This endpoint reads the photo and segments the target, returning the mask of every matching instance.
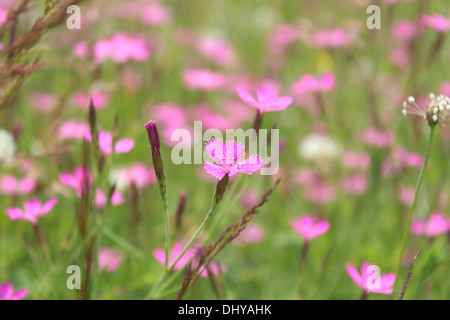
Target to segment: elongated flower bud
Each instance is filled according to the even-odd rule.
[[[158,130],[155,121],[151,119],[145,126],[148,134],[149,142],[151,147],[152,153],[153,164],[156,176],[161,187],[162,182],[165,186],[165,181],[164,168],[160,150],[160,142]]]
[[[229,174],[227,173],[217,184],[216,189],[214,203],[216,205],[220,202],[223,197],[224,194],[229,180]]]

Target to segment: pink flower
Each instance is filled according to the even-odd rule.
[[[195,254],[195,249],[188,249],[185,253],[176,264],[172,270],[178,270],[183,268]],[[181,243],[177,241],[174,245],[170,254],[168,263],[170,267],[173,264],[177,258],[181,254],[183,247]],[[154,257],[161,265],[165,264],[166,255],[164,250],[157,248],[152,251]]]
[[[254,223],[249,226],[247,226],[233,242],[238,245],[253,244],[261,242],[264,239],[265,235],[264,230],[256,223]]]
[[[395,282],[395,274],[391,273],[387,274],[379,275],[379,278],[373,278],[376,273],[376,268],[371,268],[371,264],[364,262],[361,268],[361,275],[358,271],[354,266],[346,264],[346,269],[351,278],[359,287],[363,288],[366,293],[374,292],[375,293],[390,295],[393,291],[393,286]]]
[[[414,218],[411,224],[411,229],[410,229],[413,234],[420,235],[424,235],[428,237],[434,237],[439,235],[444,234],[450,230],[450,224],[447,219],[443,214],[439,212],[435,212],[429,217],[428,221],[424,220],[425,219]]]
[[[313,75],[307,74],[302,76],[299,81],[295,82],[292,86],[292,92],[299,95],[311,92],[312,93],[316,93],[320,92],[329,91],[336,87],[336,80],[334,74],[330,72],[324,74],[320,77],[316,77]]]
[[[8,195],[24,195],[32,193],[36,187],[36,182],[33,178],[29,177],[25,177],[21,179],[17,179],[12,175],[4,175],[0,180],[0,193]]]
[[[8,11],[2,8],[0,8],[0,25],[2,25],[6,23],[8,16]]]
[[[293,177],[294,177],[294,181],[297,185],[302,186],[309,186],[317,184],[321,181],[320,177],[315,170],[307,168],[303,168],[305,169],[298,169],[295,173]]]
[[[222,274],[226,272],[226,266],[222,263],[215,262],[211,262],[208,267],[211,273],[216,276],[217,275],[220,273],[222,273]],[[208,278],[208,272],[207,268],[203,268],[203,269],[199,271],[201,277],[206,278]]]
[[[118,269],[123,258],[122,253],[120,253],[120,251],[114,249],[108,248],[101,248],[98,252],[98,268],[101,272],[101,270],[105,270],[107,272],[112,272],[117,270]]]
[[[184,70],[182,77],[185,84],[188,89],[193,90],[213,91],[218,89],[225,85],[226,81],[226,77],[224,74],[210,71],[206,69],[196,69],[188,68]]]
[[[290,219],[290,223],[294,230],[300,235],[308,242],[317,237],[327,232],[330,227],[330,223],[325,220],[314,221],[316,220],[311,216],[304,216],[297,219]]]
[[[413,0],[384,0],[386,3],[391,4],[397,3],[400,2],[410,2]]]
[[[420,21],[422,25],[427,26],[437,31],[442,33],[446,32],[450,30],[450,19],[442,15],[436,13],[432,15],[429,15],[422,13],[420,17]]]
[[[29,103],[38,110],[46,113],[51,112],[58,102],[58,100],[54,95],[46,93],[34,91],[30,94]]]
[[[171,11],[167,7],[163,6],[158,2],[151,2],[141,9],[140,16],[140,20],[144,23],[148,25],[161,25],[169,23],[172,19],[172,15]]]
[[[92,141],[91,137],[90,126],[87,122],[80,122],[76,120],[68,120],[61,125],[58,130],[58,139],[65,140],[73,140],[71,139],[79,140],[83,140]]]
[[[105,131],[100,131],[98,135],[99,145],[101,151],[105,156],[113,152],[113,146],[115,153],[128,153],[133,149],[135,144],[133,139],[127,138],[119,140],[113,144],[113,138],[112,133]]]
[[[129,168],[124,168],[120,169],[118,173],[121,183],[128,185],[134,184],[135,187],[139,189],[144,188],[153,183],[156,182],[156,178],[155,173],[153,168],[149,167],[142,163],[135,163]]]
[[[345,178],[343,183],[344,189],[347,193],[357,195],[362,194],[367,188],[367,178],[364,176],[357,174],[356,175],[352,175],[348,176]]]
[[[86,110],[90,109],[89,108],[91,98],[95,109],[98,110],[104,109],[108,104],[109,102],[109,95],[103,93],[97,92],[93,92],[92,94],[88,95],[84,95],[84,94],[80,92],[76,92],[72,97],[72,102],[74,105]]]
[[[333,202],[336,199],[337,195],[336,189],[332,187],[322,183],[319,184],[310,186],[309,186],[304,190],[303,195],[304,199],[305,199],[310,202],[322,204],[327,203]]]
[[[398,67],[403,67],[407,65],[409,61],[409,57],[407,53],[404,49],[392,49],[390,53],[390,61],[395,65]]]
[[[74,52],[73,50],[75,56],[81,59],[86,59],[88,55],[88,48],[86,42],[82,41],[78,41],[80,42],[77,42],[74,48]]]
[[[412,188],[407,188],[402,186],[400,187],[399,196],[399,201],[403,204],[410,207],[412,206],[413,201],[415,194],[415,190]]]
[[[369,154],[365,152],[356,152],[347,150],[342,153],[341,160],[342,165],[348,168],[355,169],[359,169],[363,170],[366,169],[370,165],[371,159]]]
[[[399,40],[407,43],[420,33],[420,29],[419,31],[416,23],[411,21],[405,20],[399,20],[394,22],[392,29],[393,35]]]
[[[323,48],[327,48],[348,47],[353,41],[353,37],[344,29],[335,28],[328,30],[317,30],[313,35],[313,43],[318,47]]]
[[[109,39],[105,39],[97,41],[94,46],[94,60],[97,64],[107,59],[111,59],[118,63],[124,63],[131,60],[142,62],[147,60],[150,56],[150,52],[148,45],[143,36],[122,34],[123,33],[117,33]]]
[[[298,29],[295,25],[283,24],[275,27],[274,31],[270,35],[268,41],[270,51],[275,54],[282,53],[293,43],[299,39],[299,33]]]
[[[424,162],[424,157],[421,156],[416,153],[410,152],[408,152],[404,149],[399,147],[394,150],[393,155],[395,160],[399,163],[400,167],[411,167],[420,168],[423,166]]]
[[[212,158],[216,164],[213,164],[205,160],[204,167],[207,172],[220,180],[227,174],[231,177],[232,176],[239,173],[251,174],[262,168],[261,160],[258,155],[254,155],[245,160],[238,162],[245,154],[245,148],[241,144],[234,141],[228,141],[224,145],[220,139],[214,139],[205,144],[206,154]]]
[[[95,199],[96,207],[100,209],[104,207],[107,203],[107,197],[105,193],[99,188],[96,189]],[[112,206],[115,206],[123,204],[125,202],[125,198],[124,197],[119,191],[115,190],[114,191],[111,196],[110,202]]]
[[[440,89],[441,93],[445,96],[450,96],[450,82],[443,82],[441,85]]]
[[[233,129],[238,127],[238,123],[226,116],[213,112],[209,106],[205,105],[201,105],[196,107],[194,114],[195,114],[195,119],[201,121],[203,125],[206,129],[213,128],[220,130]]]
[[[12,284],[8,282],[4,283],[0,283],[0,300],[21,300],[28,294],[28,290],[26,289],[22,289],[15,291],[14,292],[14,288]]]
[[[87,193],[89,190],[93,182],[93,176],[91,172],[88,168],[84,168],[80,166],[75,169],[74,173],[67,173],[67,172],[59,174],[59,179],[61,183],[68,186],[76,191],[78,197],[81,197],[83,193]]]
[[[58,202],[58,198],[52,198],[43,204],[41,202],[39,199],[30,199],[24,203],[24,210],[15,207],[7,209],[6,213],[11,220],[29,220],[32,224],[36,224],[39,217],[48,213],[54,206]]]
[[[244,102],[253,107],[258,109],[260,113],[272,111],[280,111],[286,109],[293,101],[292,97],[287,96],[277,97],[277,92],[273,89],[267,86],[261,86],[257,91],[257,101],[250,95],[248,91],[241,87],[235,87],[240,97]]]
[[[363,134],[363,141],[368,145],[376,147],[381,148],[389,147],[393,142],[394,140],[394,136],[392,132],[388,131],[380,131],[372,128],[368,128]]]
[[[226,66],[230,65],[235,61],[235,56],[233,51],[229,43],[222,39],[214,37],[200,37],[195,44],[195,49],[202,55],[213,62],[219,65]]]
[[[150,111],[158,122],[162,138],[162,139],[166,145],[173,146],[179,142],[171,140],[173,131],[182,128],[189,130],[187,123],[187,114],[186,109],[181,106],[175,104],[167,103],[155,105]],[[188,139],[185,139],[182,141],[189,145],[193,142]]]

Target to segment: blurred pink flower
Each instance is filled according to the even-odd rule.
[[[367,169],[371,162],[371,160],[370,155],[366,152],[358,152],[347,150],[346,150],[342,153],[341,158],[341,162],[343,166],[348,168],[355,169],[363,169],[361,170]]]
[[[277,97],[277,92],[271,88],[266,86],[261,86],[257,91],[257,101],[250,95],[248,91],[241,87],[235,87],[240,97],[244,102],[253,107],[258,109],[260,113],[268,112],[273,111],[280,111],[286,109],[293,101],[292,97],[287,96]]]
[[[220,273],[225,273],[227,268],[226,267],[223,263],[215,262],[211,262],[209,265],[209,269],[212,274],[216,276],[217,275]],[[203,269],[199,271],[201,277],[206,278],[208,278],[208,270],[205,268],[203,268]]]
[[[0,300],[21,300],[28,294],[28,290],[26,289],[22,289],[15,291],[13,286],[11,283],[7,282],[5,283],[1,283],[0,286]]]
[[[72,98],[72,102],[74,105],[86,110],[90,109],[89,108],[91,98],[92,100],[95,110],[100,110],[104,108],[108,105],[109,101],[110,100],[109,95],[102,93],[98,92],[94,92],[89,95],[85,95],[81,92],[77,92],[73,94]]]
[[[178,142],[171,139],[173,131],[181,128],[188,129],[187,120],[187,114],[186,110],[181,106],[175,104],[167,103],[163,103],[152,107],[151,111],[156,121],[158,121],[158,125],[160,130],[163,142],[170,146],[175,146]],[[188,141],[186,143],[190,143],[193,141]]]
[[[209,106],[205,105],[200,105],[195,108],[194,116],[196,120],[202,121],[202,124],[205,129],[214,128],[219,130],[234,129],[240,125],[236,122],[228,117],[218,113],[213,112]]]
[[[380,165],[379,170],[381,177],[385,178],[392,174],[393,170],[393,165],[391,161],[387,160],[385,161],[383,161]]]
[[[316,93],[326,91],[330,91],[336,87],[336,80],[334,74],[330,72],[328,72],[319,77],[315,77],[314,75],[308,74],[302,76],[299,81],[294,83],[291,88],[292,92],[299,95],[311,92],[312,93]]]
[[[392,4],[400,2],[410,2],[413,0],[385,0],[383,1],[389,4]]]
[[[436,13],[432,15],[428,15],[423,13],[420,16],[420,21],[422,25],[427,26],[439,32],[445,33],[444,32],[450,31],[450,19],[440,14]]]
[[[407,53],[404,49],[392,49],[390,53],[390,61],[395,65],[398,67],[403,67],[407,65],[409,61],[409,57]]]
[[[443,82],[441,85],[440,90],[443,95],[446,96],[450,97],[450,82]]]
[[[258,193],[253,189],[249,189],[244,191],[240,199],[241,203],[246,207],[248,208],[254,205],[257,201],[259,197]]]
[[[0,178],[0,193],[7,195],[24,195],[32,193],[36,187],[36,182],[33,178],[29,177],[24,177],[20,179],[16,178],[12,175],[7,174]]]
[[[86,42],[82,41],[80,41],[76,43],[74,47],[74,51],[73,51],[75,56],[81,59],[86,59],[88,55],[88,48]]]
[[[304,199],[310,202],[322,204],[327,203],[333,202],[336,199],[337,195],[336,189],[330,186],[323,184],[320,184],[316,185],[309,186],[304,190],[303,195]]]
[[[123,63],[132,60],[142,62],[147,60],[150,56],[150,52],[148,44],[145,40],[145,37],[138,35],[130,35],[121,33],[117,33],[109,39],[105,39],[97,41],[94,46],[94,60],[97,64],[107,59],[111,59],[118,63]]]
[[[98,135],[99,145],[101,151],[105,156],[113,152],[113,146],[115,153],[128,153],[133,149],[135,144],[133,139],[129,138],[125,138],[117,141],[113,144],[113,137],[112,133],[105,131],[100,131]]]
[[[59,175],[59,179],[61,183],[75,190],[78,197],[81,197],[83,193],[88,192],[93,182],[93,176],[91,172],[88,168],[84,168],[80,166],[75,169],[73,173],[64,172]],[[88,190],[85,189],[88,188]]]
[[[231,177],[232,176],[239,173],[251,174],[262,168],[261,160],[258,155],[254,155],[246,159],[239,162],[239,159],[243,158],[245,154],[245,147],[233,140],[225,143],[225,146],[220,139],[214,139],[205,144],[206,154],[212,158],[216,164],[211,163],[208,161],[204,161],[204,167],[207,173],[208,173],[220,180],[227,174]]]
[[[413,234],[420,235],[424,235],[428,237],[434,237],[443,234],[447,233],[450,229],[450,225],[449,220],[445,217],[443,213],[436,212],[431,214],[428,220],[416,218],[413,218],[410,229]]]
[[[252,223],[251,225],[247,226],[233,242],[234,243],[238,245],[253,244],[259,243],[260,242],[264,239],[265,235],[265,234],[264,230],[260,227],[260,225],[256,223]]]
[[[394,36],[395,36],[396,40],[400,41],[406,44],[415,37],[419,34],[422,33],[418,29],[417,23],[407,20],[398,20],[393,23],[392,30]]]
[[[37,224],[38,218],[43,215],[47,214],[55,205],[59,200],[56,198],[52,198],[43,204],[41,202],[39,199],[31,199],[27,200],[24,204],[24,210],[16,207],[6,209],[6,213],[11,220],[28,220],[33,224]]]
[[[353,38],[346,30],[337,28],[326,30],[317,30],[313,35],[313,42],[315,46],[322,48],[329,48],[348,47],[353,42]]]
[[[394,158],[401,168],[404,167],[411,167],[420,168],[423,166],[424,162],[424,157],[423,157],[416,153],[412,152],[408,152],[404,149],[400,147],[396,147],[393,153]]]
[[[309,186],[314,185],[320,182],[320,177],[315,170],[307,168],[303,169],[299,169],[294,173],[293,178],[294,176],[294,181],[297,185],[302,186]]]
[[[344,178],[344,182],[343,183],[344,189],[348,194],[352,194],[357,195],[364,193],[364,192],[367,188],[367,183],[368,185],[367,179],[365,176],[358,174],[354,174],[356,175],[350,175]]]
[[[206,69],[198,69],[188,68],[184,70],[182,77],[185,84],[188,89],[193,90],[213,91],[218,89],[225,85],[227,79],[225,75],[221,73],[217,72],[213,72]]]
[[[380,131],[372,128],[368,128],[363,134],[363,141],[368,145],[380,148],[383,148],[388,147],[392,144],[394,140],[394,136],[392,132],[390,131]]]
[[[123,258],[123,256],[120,251],[113,249],[104,247],[99,249],[98,258],[98,266],[100,271],[104,270],[108,272],[112,272],[117,270],[118,269]]]
[[[107,197],[105,193],[99,188],[97,188],[96,191],[95,197],[95,201],[96,207],[100,209],[105,207],[107,203]],[[114,191],[111,196],[110,202],[112,206],[117,206],[122,204],[126,201],[124,197],[118,190],[114,190]]]
[[[233,63],[235,59],[235,55],[233,50],[228,42],[220,38],[214,37],[199,37],[195,42],[194,46],[197,51],[198,52],[209,60],[219,65],[224,66],[229,66]]]
[[[347,264],[346,269],[349,275],[356,285],[364,289],[366,293],[374,292],[375,293],[390,295],[393,291],[393,286],[395,282],[395,274],[392,273],[379,275],[379,278],[373,277],[376,273],[376,269],[370,268],[371,264],[364,262],[361,268],[361,275],[359,272],[354,266]],[[377,288],[377,283],[379,284],[379,288]]]
[[[147,186],[156,182],[156,178],[154,170],[152,167],[149,167],[142,163],[138,163],[133,164],[130,168],[123,168],[119,170],[119,174],[121,182],[127,185],[133,184],[139,189],[147,187]]]
[[[311,216],[304,216],[297,219],[290,219],[290,223],[294,230],[300,235],[308,242],[317,237],[327,232],[330,227],[330,223],[325,220],[314,221],[316,220]]]
[[[195,254],[195,249],[188,249],[185,253],[176,264],[172,270],[178,270],[183,268]],[[174,263],[176,259],[181,253],[183,249],[183,245],[180,242],[176,241],[172,248],[169,259],[168,263],[170,267]],[[160,264],[164,266],[166,257],[165,250],[158,248],[152,251],[154,257]]]
[[[282,53],[293,43],[299,39],[299,32],[297,26],[293,25],[286,24],[282,24],[275,27],[273,31],[269,36],[268,40],[268,44],[269,50],[273,53],[277,54]]]
[[[89,124],[84,122],[80,122],[76,120],[69,120],[63,123],[62,123],[58,130],[58,139],[65,140],[73,140],[71,139],[80,140],[84,140],[91,141],[91,135],[90,128]]]
[[[169,8],[162,6],[158,1],[154,1],[147,4],[142,8],[140,10],[140,19],[144,24],[151,25],[161,25],[169,23],[172,19],[172,14]]]
[[[0,25],[2,25],[6,23],[8,16],[8,11],[3,8],[0,7]]]
[[[401,186],[399,192],[399,201],[403,204],[410,207],[412,206],[413,200],[415,195],[415,191],[414,188],[409,188]]]
[[[34,91],[35,92],[30,93],[29,100],[29,102],[33,107],[42,112],[51,112],[56,105],[58,101],[58,100],[54,95],[46,93]]]

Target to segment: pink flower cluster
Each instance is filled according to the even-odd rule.
[[[15,207],[7,209],[6,213],[11,220],[28,220],[33,224],[37,224],[39,217],[46,214],[55,206],[58,201],[58,198],[50,198],[47,202],[43,203],[38,199],[33,199],[27,200],[24,204],[23,210],[20,208]]]
[[[433,212],[430,216],[428,220],[416,218],[414,218],[411,224],[411,232],[417,235],[424,235],[428,237],[433,237],[450,232],[450,218],[447,218],[443,213],[437,212]]]
[[[9,282],[5,282],[7,283],[1,283],[0,286],[0,300],[21,300],[28,294],[28,290],[27,289],[23,289],[17,290],[15,292],[13,285]]]
[[[150,56],[149,46],[144,37],[137,35],[132,35],[121,33],[117,33],[109,39],[105,39],[97,41],[94,46],[94,62],[99,63],[109,59],[111,59],[118,63],[123,63],[132,60],[140,62],[146,61]]]
[[[29,177],[24,177],[20,179],[8,174],[0,178],[0,194],[11,195],[24,195],[32,193],[36,187],[36,182],[33,178]]]

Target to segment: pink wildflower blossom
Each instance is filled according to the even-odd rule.
[[[261,113],[272,111],[280,111],[286,109],[293,101],[292,97],[287,96],[277,97],[277,92],[273,89],[267,86],[261,86],[257,91],[257,98],[256,100],[250,95],[248,91],[241,87],[236,87],[237,92],[242,100],[249,105],[259,110],[260,114]]]
[[[257,223],[253,223],[245,228],[240,234],[233,242],[234,243],[239,245],[252,244],[258,243],[262,241],[265,237],[265,233],[263,229]]]
[[[121,33],[117,33],[110,38],[97,41],[94,46],[94,60],[97,64],[107,59],[111,59],[118,63],[123,63],[132,60],[142,62],[147,60],[151,54],[147,43],[144,37],[134,35],[130,35]]]
[[[251,174],[262,168],[261,160],[258,155],[254,155],[242,161],[238,161],[245,155],[245,148],[241,144],[234,141],[228,141],[224,145],[220,139],[214,139],[205,144],[206,154],[212,158],[216,164],[211,163],[205,160],[204,167],[207,172],[220,180],[227,174],[231,177],[232,176],[239,173]]]
[[[76,92],[72,97],[72,102],[74,105],[79,107],[85,110],[89,109],[91,98],[95,109],[98,110],[104,109],[108,104],[110,99],[109,95],[102,93],[98,92],[94,92],[89,95],[84,95],[84,94],[80,92]]]
[[[38,218],[43,215],[47,214],[55,205],[59,200],[56,198],[52,198],[43,204],[39,199],[33,199],[27,200],[24,204],[24,210],[16,207],[7,209],[6,212],[11,220],[28,220],[33,224],[37,224]]]
[[[381,148],[389,147],[393,142],[394,140],[394,136],[392,132],[388,131],[380,131],[372,128],[368,128],[363,134],[363,141],[368,145],[376,147]]]
[[[25,177],[20,179],[16,178],[12,175],[4,175],[0,180],[0,193],[7,195],[24,195],[32,193],[36,187],[36,182],[33,178],[29,177]]]
[[[68,120],[61,125],[58,130],[58,139],[63,140],[73,140],[71,139],[79,140],[83,140],[91,141],[91,136],[90,127],[88,123],[84,122],[80,122],[76,120]]]
[[[81,167],[77,167],[73,173],[67,173],[67,172],[59,174],[59,179],[61,183],[75,190],[79,198],[84,193],[88,192],[93,182],[93,176],[91,172],[88,168],[84,168],[80,166]],[[88,190],[85,189],[88,188]]]
[[[154,170],[152,167],[149,167],[142,163],[135,163],[129,168],[123,168],[118,171],[119,178],[122,184],[127,185],[135,184],[133,185],[139,189],[147,187],[147,186],[156,182],[156,178]]]
[[[328,72],[319,77],[313,76],[315,75],[307,74],[302,76],[299,81],[295,82],[292,86],[292,92],[299,95],[311,92],[312,93],[316,93],[320,92],[329,91],[336,87],[336,80],[334,74],[330,72]]]
[[[133,139],[127,138],[119,140],[113,144],[113,138],[112,133],[105,131],[100,131],[98,135],[99,145],[101,152],[105,155],[112,153],[113,149],[115,153],[128,153],[133,149],[135,144]]]
[[[353,41],[353,37],[345,29],[334,28],[329,30],[317,30],[313,35],[313,42],[316,47],[325,48],[329,48],[348,47]]]
[[[104,270],[108,272],[112,272],[117,270],[118,269],[123,258],[123,256],[120,251],[113,249],[104,247],[99,249],[98,258],[98,264],[99,270]]]
[[[221,73],[217,72],[213,72],[206,69],[198,69],[188,68],[184,70],[182,77],[185,84],[188,89],[193,90],[213,91],[218,89],[225,85],[227,79],[225,75]]]
[[[367,188],[367,183],[368,185],[367,179],[366,177],[362,175],[357,174],[355,175],[346,176],[343,182],[344,189],[348,194],[352,194],[357,195],[362,194]]]
[[[434,13],[436,14],[430,15],[429,15],[422,13],[420,17],[420,21],[422,25],[427,26],[439,32],[444,33],[450,31],[450,18],[448,18],[440,14]]]
[[[140,20],[144,23],[148,25],[161,25],[169,23],[172,19],[172,14],[169,8],[162,6],[159,2],[155,1],[144,6],[141,10],[140,16]]]
[[[8,11],[2,8],[0,8],[0,25],[2,25],[6,23],[8,16]]]
[[[28,290],[26,289],[22,289],[15,291],[13,286],[11,283],[7,282],[5,283],[1,283],[0,286],[0,300],[21,300],[28,294]]]
[[[347,264],[346,269],[349,275],[356,285],[364,289],[366,293],[374,292],[375,293],[390,295],[393,291],[393,286],[395,282],[395,274],[392,273],[379,275],[379,278],[374,278],[373,276],[377,270],[370,268],[371,264],[364,262],[361,268],[361,275],[359,272],[354,266]],[[376,285],[379,284],[379,286]]]
[[[342,153],[341,160],[342,165],[348,168],[355,169],[360,169],[362,170],[367,169],[370,164],[371,160],[370,156],[368,153],[364,152],[356,152],[347,150]]]
[[[420,219],[415,217],[411,223],[411,227],[410,229],[413,234],[420,235],[424,235],[428,237],[434,237],[439,235],[444,234],[450,230],[450,224],[446,217],[441,212],[436,212],[430,215],[429,220]]]
[[[316,220],[311,216],[304,216],[297,219],[290,219],[290,223],[294,230],[300,235],[308,242],[317,237],[327,232],[330,227],[330,223],[325,220],[314,221]]]
[[[96,189],[95,199],[96,207],[100,209],[104,207],[107,203],[107,197],[105,193],[99,188]],[[112,206],[115,206],[123,204],[125,202],[125,198],[124,197],[118,190],[114,190],[114,191],[111,196],[110,202]]]
[[[172,270],[178,270],[183,268],[195,254],[195,249],[188,249],[185,253],[176,264]],[[179,242],[175,242],[170,255],[168,263],[170,267],[182,251],[184,246]],[[166,257],[165,250],[158,248],[152,251],[154,257],[160,264],[164,266]]]

